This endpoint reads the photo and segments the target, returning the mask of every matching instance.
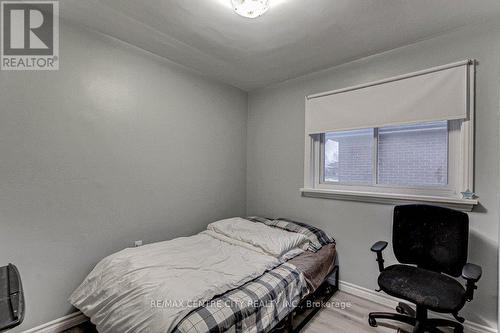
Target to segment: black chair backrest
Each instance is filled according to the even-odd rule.
[[[419,267],[456,277],[460,276],[463,267],[466,263],[467,259],[469,226],[467,214],[462,212],[446,208],[426,205],[404,205],[395,207],[393,223],[393,247],[396,258],[400,263],[417,265]]]

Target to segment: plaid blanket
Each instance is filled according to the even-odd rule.
[[[304,276],[299,272],[295,266],[289,263],[285,263],[238,288],[228,292],[210,301],[203,307],[198,308],[185,317],[173,332],[180,333],[249,332],[256,333],[268,332],[292,311],[309,292]]]
[[[295,221],[283,218],[271,219],[264,218],[260,217],[247,217],[248,220],[255,222],[263,223],[269,226],[280,228],[292,232],[299,233],[303,234],[307,236],[309,240],[309,245],[308,250],[314,252],[318,251],[324,246],[330,244],[335,243],[335,240],[320,229],[305,223]]]

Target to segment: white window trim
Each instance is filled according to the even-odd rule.
[[[390,204],[413,203],[431,203],[456,209],[471,211],[478,203],[478,199],[463,199],[460,192],[468,190],[474,191],[474,107],[475,103],[474,96],[474,66],[470,66],[468,73],[469,77],[469,93],[466,102],[469,107],[469,118],[462,121],[449,121],[449,156],[455,156],[458,163],[457,168],[449,168],[448,178],[449,184],[447,189],[414,188],[404,187],[400,188],[380,185],[365,186],[333,184],[322,184],[320,180],[322,167],[321,158],[321,144],[320,135],[305,135],[304,180],[304,187],[300,189],[302,195],[308,197]],[[373,149],[378,149],[375,141]],[[449,159],[449,163],[453,163],[453,159]],[[458,129],[456,124],[460,124]]]

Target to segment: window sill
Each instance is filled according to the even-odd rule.
[[[300,190],[303,196],[307,197],[354,201],[387,204],[427,203],[465,211],[472,211],[473,207],[478,204],[478,199],[466,199],[431,196],[414,195],[404,194],[379,193],[341,190],[328,190],[324,189],[302,188]]]

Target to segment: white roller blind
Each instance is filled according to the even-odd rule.
[[[472,62],[468,60],[461,62],[404,75],[358,86],[310,96],[306,97],[306,133],[313,134],[342,130],[378,127],[444,120],[464,119],[468,118],[469,100],[469,67]]]

